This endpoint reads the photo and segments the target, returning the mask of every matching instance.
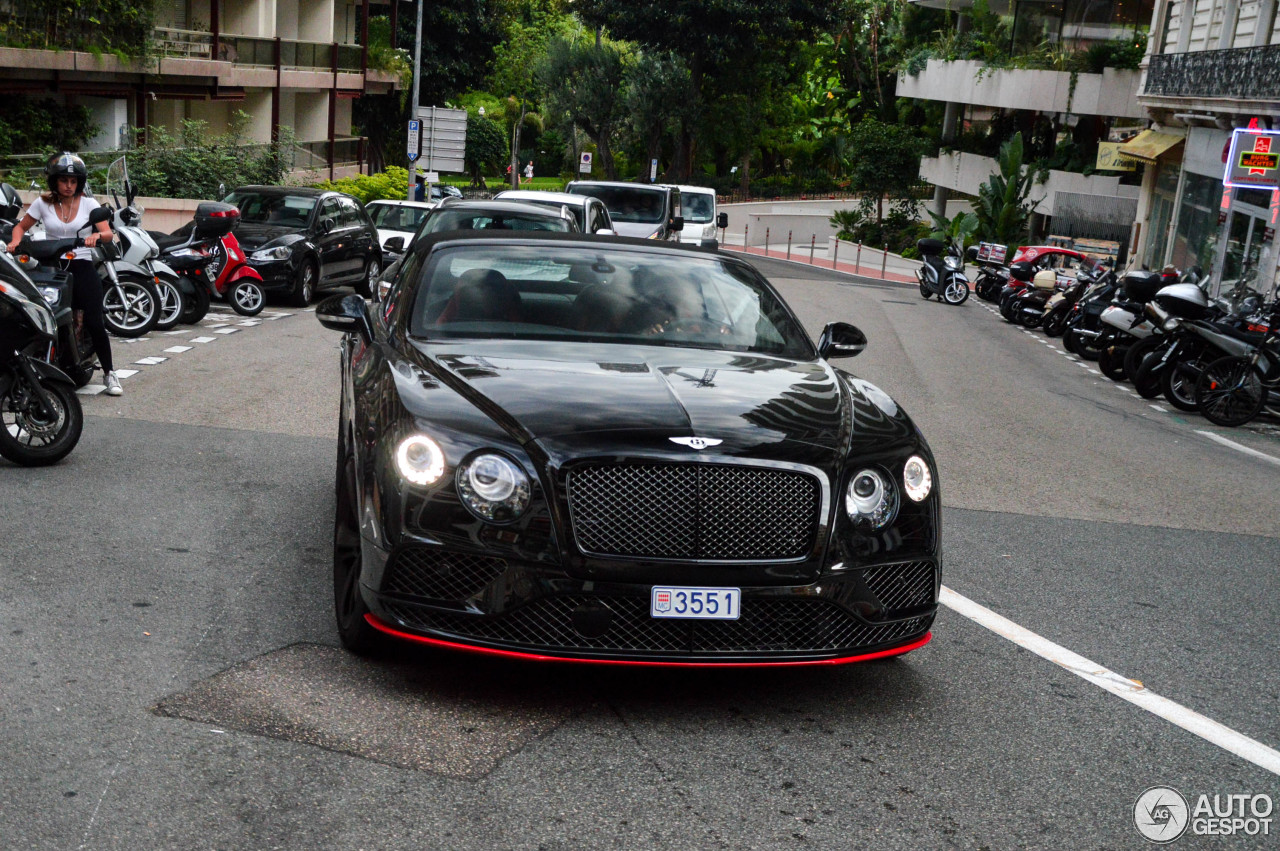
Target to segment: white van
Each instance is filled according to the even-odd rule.
[[[679,236],[679,241],[683,243],[693,243],[705,248],[718,248],[717,229],[727,227],[727,214],[718,213],[715,189],[695,186],[679,185],[684,224]]]

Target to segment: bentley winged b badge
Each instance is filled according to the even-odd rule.
[[[723,442],[721,439],[696,437],[672,437],[668,439],[675,443],[697,450],[718,445]]]

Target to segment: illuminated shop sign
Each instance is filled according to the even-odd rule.
[[[1280,188],[1280,137],[1280,132],[1249,128],[1240,128],[1233,131],[1223,183],[1228,188],[1254,188],[1273,189]]]

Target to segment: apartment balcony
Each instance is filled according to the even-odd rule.
[[[991,68],[976,60],[948,61],[930,58],[924,70],[913,77],[900,72],[896,96],[966,104],[993,108],[1145,119],[1146,113],[1137,100],[1141,71],[1107,68],[1100,74],[1078,73],[1072,86],[1072,73],[1063,71]]]
[[[1050,171],[1046,183],[1036,186],[1031,194],[1033,200],[1039,199],[1034,211],[1047,215],[1061,216],[1068,205],[1078,204],[1081,196],[1097,199],[1094,206],[1115,209],[1108,214],[1131,224],[1136,211],[1136,205],[1140,190],[1139,186],[1121,185],[1119,177],[1081,174],[1061,171]],[[951,152],[921,159],[920,178],[931,184],[973,196],[977,196],[979,186],[1000,170],[995,158],[961,152]]]
[[[1206,108],[1256,105],[1280,103],[1280,45],[1150,55],[1142,94],[1143,100],[1152,105],[1202,106]]]

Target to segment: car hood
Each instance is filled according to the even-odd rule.
[[[643,238],[647,238],[658,232],[661,227],[661,223],[640,223],[620,222],[615,219],[613,222],[613,228],[617,235],[625,237]]]
[[[522,443],[537,441],[552,455],[572,454],[569,447],[595,443],[651,445],[655,439],[669,451],[678,448],[669,437],[693,437],[718,440],[716,453],[784,459],[788,455],[814,460],[813,446],[826,451],[817,454],[835,459],[864,441],[878,449],[913,438],[917,431],[895,402],[876,387],[818,361],[800,361],[738,353],[666,347],[505,341],[414,342],[425,369],[438,375]],[[423,405],[424,416],[430,416],[430,405]]]
[[[298,228],[276,226],[265,224],[251,223],[242,221],[236,226],[235,233],[238,241],[246,251],[251,251],[266,247],[275,247],[281,245],[286,245],[304,238],[304,234]]]

